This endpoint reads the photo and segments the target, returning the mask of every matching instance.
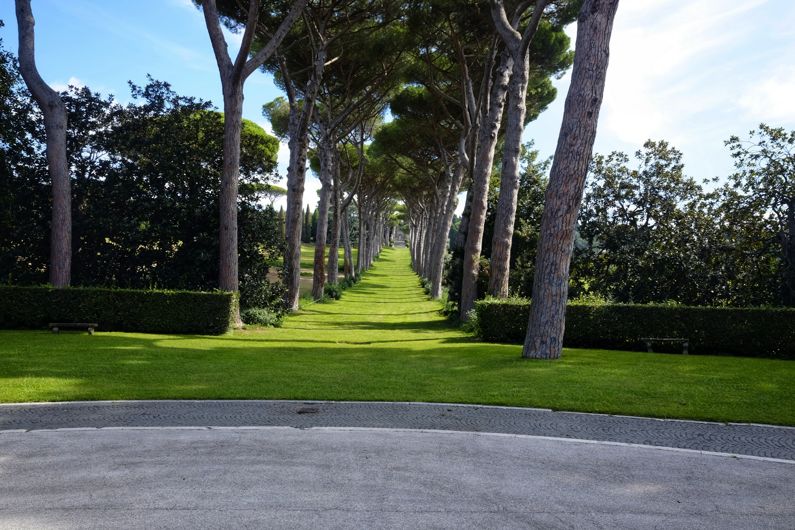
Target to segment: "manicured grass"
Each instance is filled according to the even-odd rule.
[[[301,262],[302,275],[305,274],[311,276],[314,268],[314,254],[315,248],[314,244],[307,244],[305,243],[301,245]],[[344,270],[344,250],[341,246],[338,250],[338,269],[340,272]],[[352,256],[354,264],[355,264],[357,257],[358,249],[354,247],[352,250]],[[326,250],[326,263],[327,265],[329,247],[327,245]]]
[[[217,337],[109,333],[53,335],[47,332],[0,332],[0,402],[59,400],[233,398],[433,401],[529,406],[566,410],[728,421],[744,421],[795,425],[795,362],[763,359],[675,355],[577,349],[565,350],[563,360],[553,362],[521,360],[519,346],[478,343],[448,324],[438,312],[440,305],[425,298],[408,264],[407,250],[386,250],[374,269],[338,302],[315,304],[297,316],[288,317],[282,329],[251,329]]]

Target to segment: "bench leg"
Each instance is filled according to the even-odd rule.
[[[689,353],[689,342],[687,341],[686,340],[683,344],[683,355],[688,355]]]
[[[647,352],[653,353],[652,344],[650,341],[646,341],[645,343],[647,348]]]
[[[51,329],[52,333],[57,333],[55,334],[59,333],[59,329],[58,327],[54,327]]]
[[[93,327],[89,327],[88,329],[88,333],[89,335],[93,335],[94,333],[94,329]]]

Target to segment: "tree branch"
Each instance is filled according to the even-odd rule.
[[[502,0],[491,0],[490,4],[492,17],[495,27],[502,40],[511,51],[513,53],[518,50],[521,45],[522,40],[522,36],[509,22]]]
[[[528,25],[523,32],[521,44],[521,54],[522,58],[526,54],[531,42],[537,31],[541,18],[543,15],[544,10],[549,2],[549,0],[537,0],[534,9],[532,17]]]
[[[280,45],[295,21],[307,5],[308,0],[295,0],[290,10],[284,19],[266,45],[261,49],[250,59],[245,64],[242,71],[242,78],[244,79],[259,68],[276,50]],[[251,0],[252,4],[256,0]],[[252,39],[254,30],[252,29]],[[249,28],[245,29],[248,33]]]
[[[205,21],[218,67],[222,74],[222,82],[226,83],[228,77],[232,71],[233,65],[228,53],[228,46],[224,37],[220,24],[219,16],[215,0],[204,0],[202,5]]]
[[[255,35],[259,17],[259,0],[249,0],[248,14],[245,28],[239,51],[235,60],[232,71],[232,76],[233,80],[239,80],[243,72],[243,69],[247,61],[253,40]]]

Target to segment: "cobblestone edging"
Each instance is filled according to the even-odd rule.
[[[34,430],[67,428],[215,426],[220,427],[251,426],[285,426],[299,428],[326,427],[357,427],[463,431],[544,436],[637,444],[795,460],[795,428],[750,424],[731,424],[550,411],[542,409],[442,404],[363,402],[279,401],[149,401],[81,402],[0,405],[0,433],[4,430]]]

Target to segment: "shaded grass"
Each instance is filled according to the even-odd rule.
[[[521,360],[519,346],[475,342],[466,334],[450,326],[439,313],[440,303],[427,300],[409,267],[406,249],[388,250],[361,283],[345,292],[341,301],[316,305],[286,319],[283,329],[248,329],[217,337],[108,333],[86,334],[0,331],[0,402],[115,399],[319,399],[452,402],[541,407],[565,410],[727,421],[744,421],[795,425],[794,389],[795,362],[765,359],[675,355],[579,349],[567,349],[559,362]]]

